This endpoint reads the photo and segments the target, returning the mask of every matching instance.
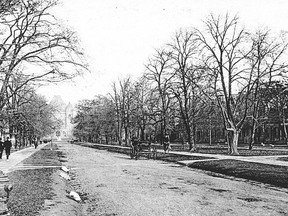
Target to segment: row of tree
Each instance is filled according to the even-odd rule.
[[[204,23],[204,29],[192,28],[178,31],[169,43],[156,50],[154,55],[149,59],[143,76],[136,81],[132,81],[130,77],[113,84],[112,92],[109,97],[98,96],[95,100],[82,101],[78,106],[78,113],[74,121],[78,124],[75,131],[76,135],[85,137],[85,133],[89,139],[97,139],[102,135],[114,137],[121,145],[123,141],[128,145],[132,136],[136,135],[143,140],[158,137],[161,143],[165,134],[170,134],[176,130],[182,133],[184,138],[189,144],[191,150],[195,150],[196,129],[212,121],[225,128],[230,154],[238,154],[238,145],[239,135],[244,125],[249,123],[251,127],[251,134],[250,147],[252,148],[255,132],[259,126],[261,109],[264,99],[269,100],[265,105],[271,107],[271,98],[265,96],[276,83],[287,88],[280,82],[287,82],[287,47],[286,34],[282,32],[274,37],[270,30],[261,29],[254,32],[247,31],[239,25],[239,17],[217,16],[211,14]],[[286,111],[287,99],[279,98]]]
[[[51,133],[51,129],[58,125],[57,121],[51,121],[51,117],[53,109],[48,105],[44,98],[35,93],[37,88],[44,84],[55,82],[59,82],[63,80],[72,78],[80,74],[83,70],[87,70],[82,50],[79,47],[78,39],[74,32],[65,27],[51,12],[53,8],[57,6],[59,0],[2,0],[0,3],[0,100],[1,130],[16,136],[19,142],[32,136],[40,137]]]

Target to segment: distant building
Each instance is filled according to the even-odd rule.
[[[74,111],[73,107],[71,103],[66,104],[61,97],[61,96],[58,95],[53,97],[50,103],[54,108],[55,110],[55,120],[59,122],[59,127],[55,128],[55,132],[53,133],[52,138],[55,139],[60,140],[71,139],[73,135],[73,129],[74,125],[72,123],[72,119],[74,116]]]

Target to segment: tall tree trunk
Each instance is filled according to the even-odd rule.
[[[107,146],[109,143],[109,139],[108,141],[109,138],[107,134],[105,134],[105,139]]]
[[[122,123],[120,121],[119,117],[117,120],[117,124],[116,137],[119,145],[121,146],[122,144],[122,125],[121,127]]]
[[[143,125],[140,129],[140,140],[145,140],[145,126]]]
[[[252,125],[250,138],[249,143],[249,150],[252,150],[255,140],[256,126],[256,120],[258,120],[259,114],[259,101],[258,101],[255,103],[254,104],[252,118]]]
[[[126,125],[124,131],[125,129],[125,146],[129,146],[129,136],[128,132],[129,134],[128,128]]]
[[[189,145],[189,151],[191,151],[191,152],[196,150],[195,141],[195,131],[194,126],[191,126],[188,121],[187,118],[184,122],[186,132],[187,136],[187,141]]]
[[[285,119],[284,114],[282,120],[283,125],[283,129],[285,136],[286,145],[288,145],[288,136],[287,129],[285,123]]]
[[[190,125],[187,123],[185,123],[185,128],[187,135],[187,141],[189,145],[189,151],[192,151],[193,147],[193,142],[192,144],[193,140],[193,137],[191,131]]]
[[[256,123],[252,124],[252,126],[250,138],[249,145],[249,150],[252,150],[254,144],[255,138],[256,128],[255,124]]]
[[[164,142],[164,138],[165,134],[164,135],[165,131],[164,133],[164,127],[162,123],[161,122],[160,129],[160,143],[162,146]]]
[[[191,132],[191,129],[190,128],[186,130],[187,134],[187,139],[189,146],[189,151],[193,151],[193,145],[194,147],[193,142],[193,136]]]
[[[231,144],[231,154],[234,155],[239,155],[238,148],[238,144],[240,131],[236,129],[233,131],[233,140]]]
[[[190,132],[190,136],[189,147],[190,152],[196,151],[195,138],[193,131],[191,134]]]
[[[192,126],[193,124],[192,129],[192,150],[195,151],[197,150],[196,141],[196,127],[194,123],[193,121],[193,123]]]
[[[231,132],[229,131],[227,131],[226,138],[227,143],[228,147],[228,154],[231,154],[232,152],[232,147],[230,146],[232,146],[231,142],[232,144]]]
[[[211,147],[212,143],[212,129],[211,118],[209,115],[209,144]]]

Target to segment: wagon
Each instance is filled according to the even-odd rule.
[[[143,156],[147,156],[148,159],[153,158],[151,159],[156,159],[157,155],[157,151],[156,147],[151,145],[151,143],[139,142],[132,144],[130,150],[130,155],[131,159],[135,158],[137,160],[141,155]]]

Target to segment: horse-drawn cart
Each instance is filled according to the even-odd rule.
[[[157,157],[157,151],[156,147],[151,145],[151,143],[143,142],[141,142],[137,140],[132,140],[132,143],[130,151],[130,156],[133,160],[134,157],[136,160],[142,155],[142,156],[146,156],[148,159],[153,158],[151,159],[156,159]]]

